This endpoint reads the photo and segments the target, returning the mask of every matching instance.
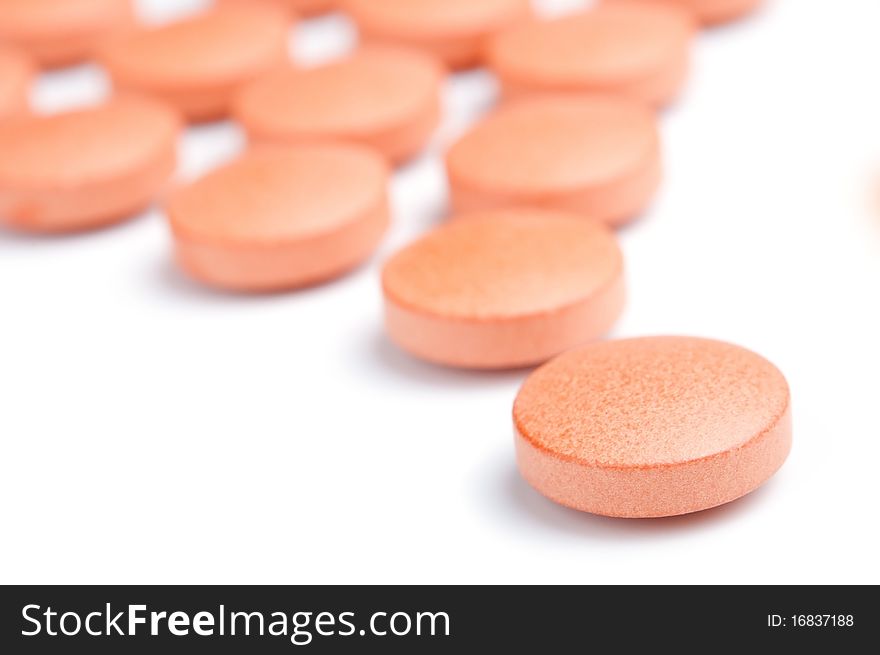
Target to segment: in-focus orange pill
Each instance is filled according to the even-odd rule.
[[[350,271],[368,259],[382,238],[389,224],[388,166],[378,154],[359,146],[322,144],[292,148],[260,147],[174,194],[166,207],[176,244],[177,259],[184,270],[206,284],[228,290],[247,292],[266,292],[293,289],[326,281]]]
[[[34,70],[29,60],[20,51],[0,45],[0,120],[25,114],[29,109],[29,98],[30,86],[34,76]]]
[[[605,92],[621,94],[657,107],[668,104],[678,95],[685,82],[689,68],[691,44],[696,25],[689,13],[672,5],[622,0],[601,5],[595,9],[550,21],[534,21],[507,31],[494,38],[488,50],[488,63],[498,76],[506,96],[552,92],[565,93]]]
[[[48,67],[61,66],[77,63],[95,54],[99,46],[107,40],[132,28],[135,22],[132,0],[0,0],[0,41],[16,45],[24,50],[40,64]]]
[[[224,118],[228,113],[234,96],[250,81],[287,61],[288,19],[279,11],[259,6],[239,6],[218,9],[166,25],[143,30],[106,48],[103,59],[117,88],[151,94],[171,104],[192,121],[203,121]]]
[[[66,232],[97,228],[129,218],[148,207],[166,187],[175,170],[177,141],[180,125],[178,116],[165,106],[148,99],[122,97],[96,107],[54,115],[11,120],[0,125],[0,221],[19,230],[41,232]]]
[[[625,295],[622,254],[613,234],[601,224],[563,213],[523,209],[489,212],[459,217],[398,253],[386,264],[383,274],[387,332],[392,340],[411,354],[434,363],[471,369],[495,369],[516,368],[541,363],[566,350],[606,335],[623,310]]]
[[[446,158],[454,206],[459,211],[526,205],[576,212],[615,226],[631,221],[648,206],[660,184],[662,167],[659,131],[654,113],[641,103],[611,96],[532,98],[503,107],[477,125],[451,148]]]
[[[367,40],[422,48],[440,58],[449,66],[456,69],[474,66],[481,63],[488,38],[506,28],[532,16],[530,0],[343,0],[343,6],[352,16],[363,38]]]
[[[680,6],[688,10],[703,24],[707,26],[717,25],[739,19],[756,10],[763,4],[763,0],[654,0],[657,2]]]
[[[218,5],[247,4],[252,5],[256,3],[263,2],[285,11],[290,15],[313,16],[331,11],[336,8],[337,0],[218,0]]]
[[[424,148],[440,121],[443,68],[432,58],[416,51],[372,46],[339,60],[311,69],[289,68],[269,74],[246,88],[235,104],[235,115],[253,141],[267,143],[297,143],[319,140],[339,140],[356,142],[373,147],[394,162],[406,160]]]
[[[789,387],[783,375],[771,363],[746,349],[719,342],[693,338],[661,337],[593,344],[565,354],[535,372],[525,383],[514,405],[517,459],[522,475],[535,489],[554,501],[585,512],[616,517],[641,518],[672,516],[704,510],[738,499],[764,484],[782,465],[790,452],[792,433]]]

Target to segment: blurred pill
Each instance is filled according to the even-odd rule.
[[[372,147],[397,164],[415,155],[426,146],[441,117],[442,67],[432,58],[416,51],[384,47],[371,47],[356,52],[340,60],[311,69],[289,68],[268,75],[247,87],[235,103],[235,115],[253,141],[263,143],[297,143],[320,140],[352,141]]]
[[[449,66],[456,69],[475,66],[482,62],[484,50],[488,37],[533,15],[529,0],[342,0],[342,6],[353,18],[364,40],[375,41],[421,48],[439,57]]]
[[[710,26],[722,24],[739,19],[755,11],[763,4],[763,0],[642,0],[682,7],[690,11],[703,25]],[[603,0],[607,2],[618,2],[623,0]]]
[[[178,264],[191,276],[210,286],[241,292],[266,292],[288,290],[324,282],[348,272],[368,259],[379,243],[389,223],[388,168],[380,155],[359,146],[322,144],[296,147],[260,147],[171,195],[166,209],[175,240]]]
[[[561,356],[532,374],[521,389],[514,408],[517,458],[522,475],[535,489],[557,503],[586,512],[615,517],[640,518],[672,516],[708,509],[738,499],[764,484],[782,465],[790,452],[792,433],[789,387],[783,375],[767,360],[743,348],[715,341],[691,338],[659,337],[593,344]]]
[[[677,7],[660,3],[621,0],[601,5],[594,9],[549,21],[534,21],[506,31],[493,39],[488,49],[488,63],[498,76],[506,96],[552,92],[567,93],[606,92],[620,94],[659,107],[669,104],[679,93],[685,82],[689,67],[691,44],[696,25],[689,13]]]
[[[0,125],[0,222],[20,230],[38,232],[70,232],[100,227],[132,217],[149,206],[166,187],[175,170],[179,118],[170,109],[151,100],[125,97],[115,99],[98,106],[50,116],[32,117],[8,121]]]
[[[29,100],[30,88],[34,75],[33,67],[29,59],[16,49],[0,45],[0,120],[25,114],[29,109]]]
[[[261,75],[287,63],[288,21],[282,13],[274,9],[238,6],[217,9],[162,26],[142,30],[107,47],[103,53],[103,60],[117,89],[148,93],[162,99],[178,109],[191,121],[204,121],[224,118],[228,114],[234,96],[246,84]]]
[[[132,0],[0,0],[0,43],[5,42],[18,46],[42,66],[52,67],[76,64],[95,54],[98,48],[107,40],[132,29],[136,25]]]
[[[616,227],[628,222],[645,210],[658,188],[662,177],[661,149],[656,117],[645,105],[621,98],[607,96],[534,98],[516,102],[502,108],[479,123],[451,148],[447,156],[447,166],[454,207],[459,211],[526,205],[576,212]]]
[[[309,17],[314,16],[334,10],[339,0],[217,0],[218,5],[246,4],[251,5],[263,2],[284,10],[288,15]]]
[[[396,254],[386,264],[383,274],[387,332],[392,340],[407,352],[433,363],[472,369],[507,369],[539,364],[566,350],[605,335],[621,314],[625,299],[622,255],[613,233],[599,223],[562,213],[522,209],[487,212],[459,217]]]

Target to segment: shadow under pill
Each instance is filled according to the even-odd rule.
[[[174,294],[187,300],[204,302],[209,301],[221,302],[225,300],[235,300],[237,296],[206,287],[188,278],[177,266],[172,256],[161,257],[156,273],[156,280],[163,290]]]
[[[595,539],[612,541],[629,540],[640,538],[674,536],[683,531],[707,529],[735,520],[744,514],[753,510],[754,506],[764,501],[772,480],[751,494],[730,503],[711,509],[682,516],[648,519],[625,519],[605,517],[581,512],[556,504],[532,489],[522,477],[514,464],[509,463],[500,470],[494,482],[497,486],[498,503],[502,505],[506,515],[514,514],[538,527],[584,540]]]
[[[155,208],[151,207],[117,223],[91,228],[60,232],[39,232],[19,230],[0,224],[0,250],[5,246],[14,247],[34,247],[45,248],[80,244],[84,241],[113,238],[129,230],[138,228],[142,223],[151,218]]]
[[[277,302],[294,298],[305,298],[318,293],[325,292],[356,277],[360,269],[346,276],[304,287],[285,291],[247,292],[239,292],[217,288],[199,282],[191,278],[180,270],[172,255],[166,255],[160,259],[155,272],[154,278],[161,290],[174,295],[181,299],[192,302],[224,304],[238,303],[247,304],[256,304],[262,302]]]
[[[402,350],[389,340],[383,331],[373,331],[365,347],[372,367],[381,368],[407,382],[414,382],[435,389],[439,387],[447,387],[459,390],[463,387],[477,387],[484,388],[491,385],[519,385],[533,369],[521,369],[498,371],[465,370],[431,364],[420,360]]]

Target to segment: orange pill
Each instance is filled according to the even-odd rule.
[[[763,4],[763,0],[656,0],[654,1],[682,7],[688,10],[704,25],[709,26],[716,25],[736,20],[756,10]]]
[[[40,64],[47,67],[62,66],[77,63],[95,54],[99,46],[107,40],[131,29],[135,23],[132,0],[0,0],[0,42],[12,43],[24,50]]]
[[[17,50],[0,45],[0,120],[24,114],[28,112],[30,87],[34,74],[34,70],[29,60]]]
[[[136,98],[118,98],[99,106],[51,116],[32,117],[4,122],[0,127],[0,221],[20,230],[39,232],[69,232],[95,228],[118,222],[146,209],[165,188],[175,169],[179,119],[171,110],[151,100]]]
[[[506,96],[552,92],[557,93],[606,92],[620,94],[658,107],[668,104],[678,95],[686,80],[695,25],[690,13],[672,5],[623,0],[601,5],[595,9],[550,21],[531,22],[504,32],[495,38],[488,49],[488,63],[498,76]]]
[[[313,16],[331,11],[336,8],[336,0],[218,0],[218,5],[247,4],[252,5],[258,2],[263,2],[281,9],[290,15]]]
[[[762,485],[782,466],[791,448],[792,430],[789,389],[784,377],[768,360],[737,346],[697,338],[659,337],[593,344],[565,354],[535,372],[522,387],[514,407],[517,458],[522,475],[539,492],[558,503],[586,512],[614,517],[643,518],[679,515],[708,509],[738,499]]]
[[[363,38],[367,40],[422,48],[440,58],[449,66],[456,69],[471,67],[481,63],[487,39],[502,30],[532,16],[530,0],[342,0],[344,8],[351,14]]]
[[[339,140],[360,143],[376,149],[394,162],[401,162],[415,155],[425,147],[441,118],[442,68],[434,59],[419,52],[394,48],[375,47],[361,50],[340,60],[311,69],[288,68],[268,75],[247,87],[235,104],[235,116],[243,125],[252,141],[269,143],[298,143],[319,140]]]
[[[213,287],[242,292],[266,292],[293,289],[327,281],[350,271],[368,259],[384,235],[389,222],[388,182],[389,172],[383,158],[370,150],[358,146],[321,144],[293,148],[261,147],[173,194],[166,208],[176,243],[177,258],[182,268],[195,278]]]
[[[387,333],[401,348],[418,357],[437,364],[474,369],[517,368],[541,363],[568,349],[595,339],[607,333],[623,311],[625,296],[622,255],[614,235],[603,225],[564,213],[525,209],[469,214],[438,229],[392,257],[383,270]]]
[[[647,207],[659,186],[662,175],[661,147],[656,117],[646,106],[623,98],[594,96],[532,98],[503,107],[477,125],[451,148],[446,158],[454,206],[459,211],[526,205],[576,212],[615,226],[629,222]]]
[[[193,122],[220,119],[227,115],[234,97],[248,82],[287,61],[288,20],[280,11],[257,6],[249,7],[240,6],[218,9],[169,24],[143,30],[106,48],[103,58],[115,85],[118,89],[149,93],[171,104]]]

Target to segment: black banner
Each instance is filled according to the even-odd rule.
[[[5,587],[2,591],[0,653],[163,653],[349,653],[448,653],[490,646],[493,653],[509,648],[514,652],[592,651],[611,643],[622,653],[648,643],[676,652],[712,652],[736,646],[807,646],[847,652],[874,642],[879,604],[873,587],[256,587]]]

